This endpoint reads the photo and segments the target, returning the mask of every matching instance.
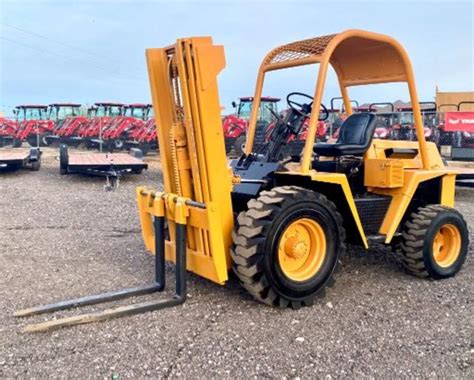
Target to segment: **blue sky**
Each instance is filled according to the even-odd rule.
[[[472,91],[474,86],[474,49],[473,2],[435,1],[410,2],[382,1],[375,2],[299,1],[60,1],[46,0],[42,1],[0,0],[0,110],[22,103],[48,103],[60,101],[73,101],[83,103],[105,100],[128,102],[149,101],[150,97],[144,55],[145,48],[169,45],[179,37],[211,35],[215,42],[225,46],[227,66],[219,79],[221,102],[229,113],[231,101],[238,97],[252,94],[259,65],[265,54],[275,46],[292,41],[354,28],[364,29],[391,35],[405,46],[413,62],[420,100],[433,100],[436,86],[445,91]],[[294,90],[313,93],[317,68],[310,67],[272,74],[264,90],[266,95],[281,96]],[[388,101],[408,98],[405,86],[394,84],[361,87],[352,89],[349,95],[362,102]],[[325,93],[325,101],[334,96],[339,96],[334,78],[329,78]]]

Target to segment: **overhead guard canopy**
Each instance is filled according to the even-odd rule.
[[[407,77],[404,62],[404,51],[396,41],[386,36],[361,30],[350,30],[339,33],[293,42],[274,49],[265,57],[263,64],[263,70],[268,71],[297,66],[320,63],[326,60],[332,65],[336,72],[342,85],[346,87],[356,85],[406,81]]]
[[[264,58],[258,74],[253,107],[248,129],[245,153],[249,155],[252,151],[256,127],[257,115],[263,88],[265,73],[270,71],[311,64],[319,63],[319,70],[314,94],[313,107],[308,127],[308,134],[303,152],[301,167],[302,171],[308,173],[311,169],[311,162],[315,140],[316,126],[319,116],[319,110],[323,96],[326,77],[329,65],[333,67],[337,75],[345,109],[348,114],[352,113],[351,101],[347,90],[349,86],[396,82],[407,82],[413,112],[417,136],[424,168],[429,168],[429,162],[423,126],[413,72],[410,60],[402,45],[392,38],[388,36],[362,30],[353,29],[334,34],[299,41],[280,46],[274,49]]]

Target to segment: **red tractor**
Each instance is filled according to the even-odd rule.
[[[55,103],[49,105],[49,119],[55,121],[55,127],[52,135],[45,138],[49,143],[58,142],[64,143],[75,146],[79,145],[80,141],[74,140],[70,140],[83,124],[88,122],[88,120],[85,116],[81,115],[81,109],[82,105],[77,103]]]
[[[412,141],[416,140],[416,136],[413,118],[413,111],[411,106],[402,106],[396,108],[399,113],[397,122],[392,127],[390,134],[390,138],[394,140],[407,140]],[[421,108],[423,120],[425,138],[429,141],[439,144],[440,136],[440,131],[436,122],[436,103],[432,102],[419,102]]]
[[[292,160],[297,160],[304,146],[308,132],[309,118],[306,117],[300,129],[295,133],[289,136],[286,142],[287,145],[283,154],[283,155],[291,157]],[[329,118],[330,112],[323,105],[322,108],[320,118],[317,124],[316,137],[318,141],[327,141],[328,124],[326,124]],[[278,138],[273,132],[273,130],[277,122],[275,119],[266,129],[264,142],[267,143],[272,139]],[[289,107],[293,104],[300,104],[288,98],[297,96],[296,97],[304,98],[308,95],[298,92],[294,92],[288,95],[287,100]],[[279,120],[286,117],[287,113],[290,109],[290,107],[279,114],[274,116],[276,120],[277,115]]]
[[[111,151],[116,150],[123,150],[126,146],[126,141],[129,139],[129,135],[136,129],[142,129],[145,127],[145,123],[148,119],[152,104],[139,104],[130,104],[125,107],[125,116],[117,116],[111,119],[106,127],[102,137],[103,142],[107,149]]]
[[[253,101],[253,97],[241,97],[238,104],[232,101],[232,105],[236,110],[235,114],[229,115],[224,118],[223,123],[226,151],[229,154],[238,156],[243,152],[243,148],[246,140],[246,135]],[[269,97],[262,97],[261,100],[257,123],[257,129],[254,146],[256,148],[264,142],[267,126],[273,122],[278,114],[278,106],[279,98]]]
[[[134,129],[129,135],[129,139],[126,143],[127,148],[139,148],[142,152],[145,156],[149,151],[154,150],[158,150],[158,142],[157,138],[155,120],[154,118],[148,119],[143,127]]]
[[[91,116],[93,116],[89,123],[80,128],[77,134],[85,144],[88,149],[95,147],[100,146],[102,142],[102,136],[110,126],[110,120],[115,117],[124,115],[125,105],[121,103],[105,102],[97,102],[91,110]]]
[[[379,103],[373,103],[369,105],[368,111],[376,113],[376,125],[374,134],[374,138],[381,139],[389,139],[392,125],[396,124],[397,119],[397,115],[395,112],[395,107],[393,103],[387,102],[383,102]]]
[[[10,119],[5,117],[0,117],[0,147],[13,144],[13,141],[15,136],[17,132],[17,126],[18,128],[16,121]]]
[[[32,146],[46,146],[50,144],[46,139],[46,137],[52,134],[54,129],[54,122],[48,119],[48,106],[44,105],[18,105],[13,111],[16,116],[16,120],[18,127],[13,140],[13,147],[20,147],[25,139]]]

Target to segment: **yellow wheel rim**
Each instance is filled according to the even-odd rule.
[[[456,261],[460,254],[461,248],[461,235],[459,229],[455,225],[451,224],[446,224],[441,227],[435,236],[433,243],[433,256],[436,263],[438,265],[445,268],[450,266]]]
[[[320,224],[312,219],[303,218],[293,222],[286,228],[281,237],[278,248],[278,258],[281,269],[285,276],[291,280],[300,282],[307,280],[315,275],[321,267],[324,261],[326,254],[326,239],[324,231]]]

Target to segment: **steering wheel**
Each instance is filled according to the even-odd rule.
[[[304,93],[298,92],[293,92],[288,94],[286,100],[289,107],[294,111],[302,116],[309,117],[312,109],[313,97]],[[294,96],[298,96],[312,100],[309,104],[304,103],[302,104],[290,99]],[[323,121],[329,118],[329,113],[327,109],[321,102],[321,107],[323,112],[323,116],[318,118],[318,120]]]

